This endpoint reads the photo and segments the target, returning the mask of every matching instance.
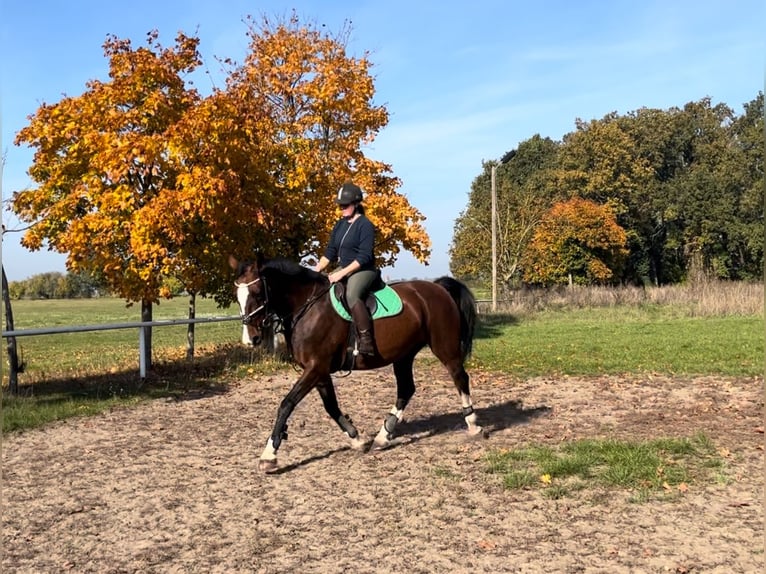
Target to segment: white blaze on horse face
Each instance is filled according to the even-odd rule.
[[[241,316],[245,317],[247,300],[249,296],[249,284],[243,283],[241,284],[237,284],[237,298],[240,309]],[[248,331],[247,325],[243,325],[242,340],[242,344],[247,345],[251,345],[252,341]]]
[[[241,315],[245,316],[247,300],[249,295],[249,285],[244,283],[237,285],[237,298],[240,308]]]

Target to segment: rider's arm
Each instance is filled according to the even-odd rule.
[[[360,265],[358,261],[354,260],[346,266],[342,268],[337,270],[330,274],[330,281],[334,283],[353,273],[359,269]]]
[[[320,272],[327,268],[328,266],[331,262],[330,261],[327,257],[323,255],[320,259],[315,269],[318,272]]]

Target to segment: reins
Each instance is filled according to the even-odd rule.
[[[245,283],[234,283],[237,288],[248,288],[260,281],[263,285],[264,297],[263,304],[248,314],[242,316],[242,320],[243,324],[250,324],[254,317],[263,311],[265,315],[262,325],[270,324],[273,325],[273,333],[284,333],[289,350],[292,357],[291,339],[292,333],[300,321],[316,303],[332,289],[334,284],[330,282],[327,286],[321,287],[317,293],[317,284],[315,283],[311,294],[306,301],[290,314],[283,316],[277,313],[273,313],[269,314],[269,308],[268,285],[264,277],[258,277],[252,281]],[[350,369],[348,372],[340,376],[346,376],[351,373]],[[288,325],[284,325],[287,321]]]
[[[333,284],[331,283],[326,287],[322,288],[319,293],[312,292],[312,295],[298,309],[294,314],[293,320],[291,322],[291,331],[296,326],[298,322],[312,306],[332,288]]]
[[[293,313],[293,317],[290,323],[289,331],[292,331],[300,320],[316,302],[328,292],[332,288],[333,284],[331,282],[328,286],[324,287],[316,294],[316,284],[311,296]],[[243,324],[248,324],[256,315],[262,311],[268,312],[269,300],[267,283],[261,276],[247,283],[234,283],[235,287],[239,288],[248,288],[260,281],[264,286],[264,300],[262,304],[254,310],[246,315],[241,316]],[[288,316],[283,317],[277,314],[282,325],[278,332],[285,332],[289,330],[284,327],[284,321]]]

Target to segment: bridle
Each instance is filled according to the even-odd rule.
[[[269,302],[269,290],[266,282],[263,277],[257,277],[251,281],[240,283],[235,281],[234,285],[238,290],[243,289],[247,289],[248,294],[250,294],[250,287],[260,282],[263,284],[261,303],[258,307],[249,313],[244,313],[244,303],[240,301],[242,325],[254,325],[256,317],[263,311],[263,315],[259,328],[264,328],[268,321],[275,321],[280,332],[288,333],[292,331],[301,319],[315,303],[323,297],[334,285],[330,284],[316,292],[316,286],[311,296],[297,309],[293,310],[292,317],[273,316],[268,314]]]
[[[263,291],[262,303],[254,310],[247,314],[245,314],[245,307],[242,301],[240,301],[241,314],[242,325],[253,325],[255,317],[262,311],[266,310],[268,306],[268,290],[265,281],[262,281],[261,277],[259,277],[247,283],[240,283],[235,281],[234,284],[238,291],[242,289],[247,289],[250,293],[250,287],[261,281],[263,284]]]

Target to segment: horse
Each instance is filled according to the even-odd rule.
[[[441,277],[435,280],[416,280],[396,282],[389,285],[401,299],[401,311],[393,316],[375,319],[373,324],[376,352],[371,356],[354,353],[348,346],[353,325],[333,308],[330,291],[332,287],[327,276],[287,259],[265,259],[259,256],[255,261],[239,261],[230,256],[229,263],[236,274],[234,286],[242,320],[253,345],[258,345],[269,322],[276,320],[284,334],[289,353],[302,372],[279,406],[271,435],[259,459],[259,469],[269,474],[278,471],[277,451],[287,436],[287,422],[294,409],[313,388],[317,389],[327,413],[347,436],[353,448],[364,450],[368,446],[348,416],[342,413],[338,403],[331,374],[343,370],[370,370],[393,364],[397,391],[395,403],[386,416],[370,447],[379,450],[390,446],[397,423],[401,422],[405,409],[415,392],[413,365],[416,356],[426,345],[446,368],[459,394],[467,435],[472,438],[486,436],[483,428],[479,426],[470,395],[469,379],[464,364],[471,352],[477,318],[475,298],[467,286],[455,278]]]

